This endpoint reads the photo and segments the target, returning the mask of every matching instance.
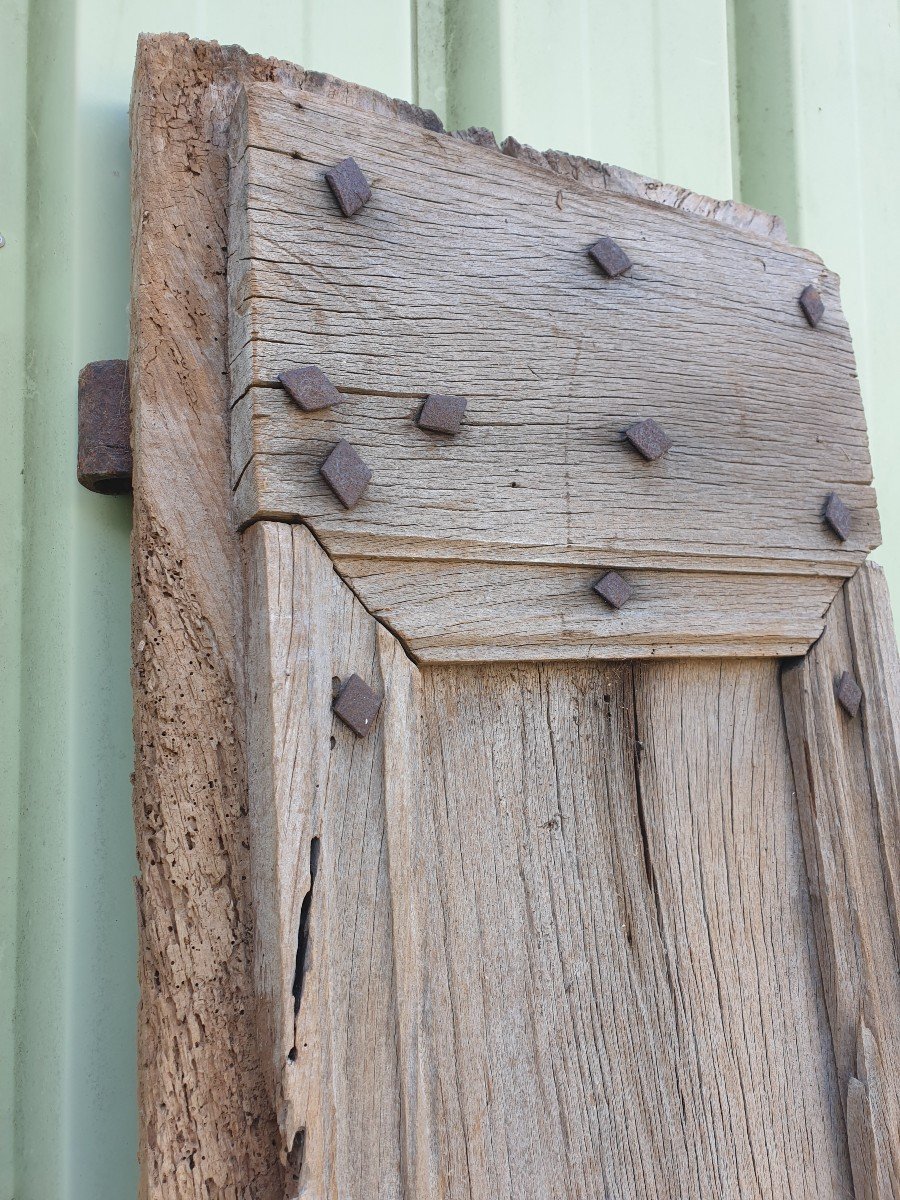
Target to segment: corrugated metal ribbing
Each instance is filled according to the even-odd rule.
[[[894,468],[900,447],[896,397],[900,370],[900,339],[895,334],[890,298],[900,267],[900,228],[892,210],[900,175],[900,16],[894,0],[853,3],[846,0],[735,0],[735,50],[739,126],[741,199],[781,213],[793,240],[816,251],[841,277],[844,308],[852,330],[868,424],[884,541],[873,557],[885,566],[896,612],[900,598],[900,473]]]

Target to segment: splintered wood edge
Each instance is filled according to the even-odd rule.
[[[777,242],[790,244],[785,225],[780,217],[735,200],[718,200],[678,185],[668,184],[615,165],[551,149],[541,152],[509,135],[500,145],[491,131],[481,128],[449,132],[434,112],[339,79],[328,74],[307,71],[301,84],[278,83],[279,89],[287,93],[307,91],[353,108],[395,118],[453,139],[462,141],[519,160],[568,182],[599,191],[630,197],[706,219]],[[229,138],[229,152],[233,164],[241,158],[247,137],[247,87],[267,86],[253,81],[242,88],[232,110]],[[290,67],[295,73],[303,68]]]

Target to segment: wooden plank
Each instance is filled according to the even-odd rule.
[[[329,559],[306,530],[262,522],[247,534],[247,643],[251,845],[253,869],[256,987],[265,1021],[261,1051],[268,1059],[285,1157],[296,1182],[315,1180],[314,1195],[393,1197],[399,1195],[399,1094],[395,1040],[393,964],[383,788],[383,726],[361,741],[331,716],[332,680],[356,673],[381,690],[376,640],[377,624],[336,576]]]
[[[898,810],[898,681],[900,670],[887,592],[880,569],[868,563],[844,587],[829,611],[823,636],[805,658],[785,670],[782,682],[807,867],[814,901],[813,912],[841,1094],[845,1107],[857,1195],[885,1200],[900,1194],[900,965],[897,911]],[[835,684],[844,670],[849,670],[864,687],[863,708],[851,719],[836,702]]]
[[[265,84],[246,91],[231,130],[232,475],[238,524],[273,518],[307,523],[350,584],[421,662],[666,654],[793,654],[813,644],[840,577],[851,574],[880,537],[863,414],[835,279],[814,256],[786,245],[765,222],[686,202],[688,213],[649,200],[653,189],[607,182],[596,166],[511,145],[512,154]],[[375,473],[362,503],[345,511],[320,477],[319,466],[340,438],[348,439]],[[376,185],[373,200],[352,222],[339,215],[321,170],[352,151]],[[279,371],[309,362],[323,366],[343,395],[330,410],[303,414],[276,383]],[[439,439],[416,427],[415,411],[432,390],[467,395],[468,413],[459,436]],[[624,613],[608,614],[588,595],[588,573],[613,568],[634,579],[644,599]],[[601,279],[584,249],[600,231],[614,231],[636,262],[629,277]],[[646,464],[621,437],[625,426],[650,415],[675,442],[665,458]],[[841,543],[822,520],[823,503],[833,490],[854,510],[851,538]],[[820,328],[809,330],[795,301],[813,277],[826,294],[827,316]],[[454,579],[467,578],[459,595],[447,596],[448,562]]]
[[[863,416],[836,280],[812,255],[718,223],[591,187],[521,159],[265,86],[250,90],[235,129],[230,280],[234,317],[231,340],[233,398],[248,397],[235,414],[237,517],[243,523],[268,514],[308,520],[326,547],[383,556],[396,539],[417,541],[417,556],[440,556],[448,538],[459,557],[491,558],[498,550],[517,561],[571,561],[570,554],[666,554],[714,568],[722,558],[760,559],[760,570],[800,563],[823,574],[849,574],[879,538]],[[316,472],[327,446],[345,433],[370,461],[376,476],[364,503],[348,515],[327,493]],[[338,409],[306,419],[258,384],[274,385],[280,370],[314,360],[349,397]],[[323,167],[352,151],[376,186],[372,202],[351,222],[340,216],[321,177]],[[460,438],[439,445],[410,421],[417,402],[432,390],[467,395],[468,422]],[[620,440],[624,426],[647,415],[656,418],[676,441],[666,458],[644,465]],[[629,277],[603,280],[584,250],[603,232],[613,232],[635,261]],[[856,516],[852,538],[842,546],[821,522],[821,505],[832,488],[846,494]],[[828,314],[817,330],[807,328],[796,299],[811,278],[821,281]]]
[[[860,412],[857,433],[842,431],[842,414],[821,410],[813,393],[786,411],[783,402],[768,405],[748,396],[744,406],[719,413],[685,405],[684,396],[666,411],[640,409],[626,384],[609,385],[605,391],[620,393],[601,414],[595,392],[563,406],[553,395],[510,401],[492,396],[471,400],[461,433],[450,439],[427,434],[413,420],[426,394],[413,398],[349,394],[340,406],[304,414],[281,388],[254,388],[236,404],[233,416],[232,473],[239,522],[260,518],[307,521],[333,553],[383,557],[414,552],[417,558],[504,559],[520,562],[595,562],[611,555],[637,565],[715,569],[729,564],[747,570],[850,574],[864,555],[877,520],[874,491],[854,470],[854,459],[867,458],[865,426]],[[319,475],[319,466],[341,437],[350,441],[375,473],[363,501],[352,512],[344,510]],[[646,464],[622,437],[622,430],[647,411],[676,443],[663,459]],[[821,520],[824,500],[834,488],[854,510],[854,531],[842,544]]]
[[[900,946],[900,785],[900,666],[890,598],[884,573],[877,564],[869,563],[843,586],[848,631],[852,650],[855,676],[865,695],[876,699],[865,708],[861,729],[883,875],[895,945]]]
[[[592,586],[602,573],[595,567],[440,562],[335,556],[335,566],[370,611],[397,635],[417,663],[664,657],[773,656],[801,654],[822,630],[825,611],[840,580],[824,577],[627,569],[624,574],[635,595],[622,610],[613,610],[599,599]],[[604,565],[621,568],[614,555]]]
[[[260,929],[262,985],[276,1019],[272,1062],[283,1075],[282,1136],[288,1148],[303,1128],[306,1157],[297,1185],[302,1194],[533,1198],[838,1196],[851,1187],[835,1070],[818,970],[775,662],[548,664],[415,668],[391,634],[364,614],[306,528],[261,522],[250,530],[249,628],[253,650],[253,817],[264,833],[254,839]],[[385,692],[379,725],[364,742],[330,720],[331,676],[355,669]],[[308,841],[321,838],[309,933],[311,951],[296,1028],[291,994],[302,899],[309,891]],[[384,1012],[396,1023],[391,1037],[379,1026]]]
[[[281,1200],[288,1184],[275,1147],[278,1135],[271,1094],[258,1054],[253,980],[243,703],[240,550],[231,515],[228,450],[226,231],[227,161],[225,147],[230,107],[241,85],[260,78],[325,93],[412,121],[434,120],[410,106],[282,62],[249,56],[244,51],[169,35],[140,39],[132,103],[133,286],[130,356],[134,444],[133,633],[136,750],[134,808],[137,833],[141,1004],[139,1031],[141,1197],[148,1200],[219,1195]]]

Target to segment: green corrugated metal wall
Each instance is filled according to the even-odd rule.
[[[136,35],[143,30],[183,29],[341,75],[434,108],[452,127],[480,124],[533,143],[588,154],[718,196],[732,195],[782,214],[794,238],[820,252],[843,277],[845,306],[855,335],[885,532],[882,552],[895,596],[900,596],[900,473],[891,468],[900,437],[893,411],[900,342],[892,327],[891,300],[900,262],[900,233],[891,209],[900,165],[900,38],[896,0],[406,0],[0,0],[0,234],[0,393],[4,401],[0,461],[4,537],[0,541],[0,1005],[0,1200],[119,1200],[135,1194],[135,918],[131,879],[128,502],[82,493],[75,484],[75,380],[81,363],[126,354],[129,275],[127,106]]]

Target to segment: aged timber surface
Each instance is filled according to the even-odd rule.
[[[842,1101],[845,1107],[856,1195],[861,1200],[893,1200],[900,1195],[900,939],[897,921],[897,887],[900,858],[900,669],[886,583],[879,567],[867,563],[843,588],[829,611],[824,635],[806,657],[786,668],[783,679],[784,701],[808,874],[814,899],[813,913]],[[864,698],[858,715],[851,719],[835,699],[835,683],[847,669],[861,684]]]
[[[584,655],[641,655],[661,637],[663,612],[673,631],[667,653],[792,654],[817,638],[828,601],[880,538],[865,426],[849,335],[834,276],[812,255],[764,233],[592,186],[590,175],[563,178],[543,160],[511,155],[301,92],[261,84],[246,89],[232,123],[229,283],[231,297],[232,471],[236,520],[300,520],[308,524],[364,602],[385,617],[367,560],[403,560],[390,581],[391,628],[421,661]],[[560,596],[573,566],[664,572],[645,593],[660,597],[658,608],[636,609],[621,628],[595,608],[593,630],[587,627],[584,596],[566,596],[567,629],[554,630],[523,605],[515,616],[522,637],[511,642],[489,589],[474,582],[499,562],[559,568],[547,586]],[[463,619],[477,623],[481,640],[422,631],[417,592],[406,590],[406,564],[432,564],[416,574],[427,590],[440,587],[446,562],[473,563]],[[342,508],[319,475],[319,466],[338,440],[347,439],[373,471],[372,483],[352,512]],[[302,412],[276,382],[281,371],[311,363],[323,369],[342,394],[341,404],[313,413]],[[323,178],[325,168],[352,152],[372,183],[372,200],[350,220],[341,214]],[[426,394],[463,394],[469,403],[461,430],[454,438],[426,433],[413,420]],[[628,424],[653,416],[674,444],[662,458],[646,463],[621,436]],[[600,233],[614,234],[635,265],[619,279],[605,279],[585,251]],[[821,519],[824,502],[835,491],[852,510],[851,535],[842,543]],[[796,299],[813,279],[823,291],[827,314],[816,330],[808,327]],[[710,586],[671,579],[668,572],[694,572],[721,580],[721,599]]]
[[[230,472],[226,273],[226,128],[240,86],[260,80],[395,121],[435,127],[427,113],[302,69],[170,35],[140,41],[133,105],[134,257],[132,377],[135,453],[135,809],[139,863],[141,1200],[275,1200],[302,1195],[529,1197],[848,1197],[884,1200],[890,1187],[884,1033],[867,1012],[850,1051],[846,999],[834,1006],[827,951],[813,924],[773,661],[617,664],[579,662],[417,667],[376,618],[400,605],[390,573],[421,567],[420,553],[380,560],[363,552],[355,531],[332,561],[340,575],[352,554],[368,564],[354,599],[307,528],[235,528]],[[725,607],[721,652],[788,652],[815,636],[830,596],[864,549],[856,543],[825,556],[792,543],[695,571],[698,594],[750,569],[757,587],[744,613]],[[564,208],[569,189],[659,199],[777,243],[778,226],[763,216],[569,158],[512,146],[511,160],[557,177]],[[357,670],[387,694],[379,725],[364,745],[328,717],[332,675]],[[421,640],[446,640],[436,654],[465,658],[483,597],[504,589],[497,575],[453,627],[439,611],[434,579],[422,588]],[[512,578],[536,614],[558,601],[563,635],[579,626],[551,579]],[[513,607],[496,618],[544,658],[565,641],[557,627],[521,635]],[[879,804],[880,852],[887,862],[896,832],[896,803]],[[846,410],[850,456],[857,465],[865,448],[852,404]],[[868,762],[871,787],[892,788],[897,764]],[[557,571],[555,562],[475,562],[470,567]],[[582,584],[591,568],[574,546],[562,570]],[[670,571],[648,561],[634,565],[640,605],[648,571],[665,581]],[[716,607],[682,637],[699,654]],[[839,478],[867,494],[865,473],[849,466]],[[894,736],[889,713],[865,737]],[[857,677],[884,666],[858,653]],[[884,868],[895,922],[897,876]],[[830,304],[836,281],[821,277]]]
[[[819,972],[775,661],[531,664],[416,669],[390,634],[364,613],[309,532],[300,526],[262,522],[248,532],[249,624],[255,674],[252,688],[254,849],[272,869],[257,874],[261,978],[273,1019],[271,1051],[285,1146],[306,1147],[299,1192],[312,1195],[597,1200],[601,1198],[838,1197],[850,1194],[850,1170],[822,981]],[[362,742],[330,719],[332,677],[355,669],[385,693],[377,731]],[[292,996],[300,909],[313,896],[299,1011]],[[312,882],[307,848],[317,838],[318,868]]]
[[[140,957],[139,1073],[141,1200],[280,1200],[291,1186],[281,1162],[273,1101],[258,1049],[253,978],[243,690],[240,542],[232,521],[229,476],[226,259],[227,131],[230,109],[242,84],[261,79],[325,92],[410,121],[434,120],[410,106],[288,64],[173,34],[139,40],[132,101],[133,286],[130,360],[134,454],[133,631],[136,751],[134,805],[140,875],[138,886]]]

